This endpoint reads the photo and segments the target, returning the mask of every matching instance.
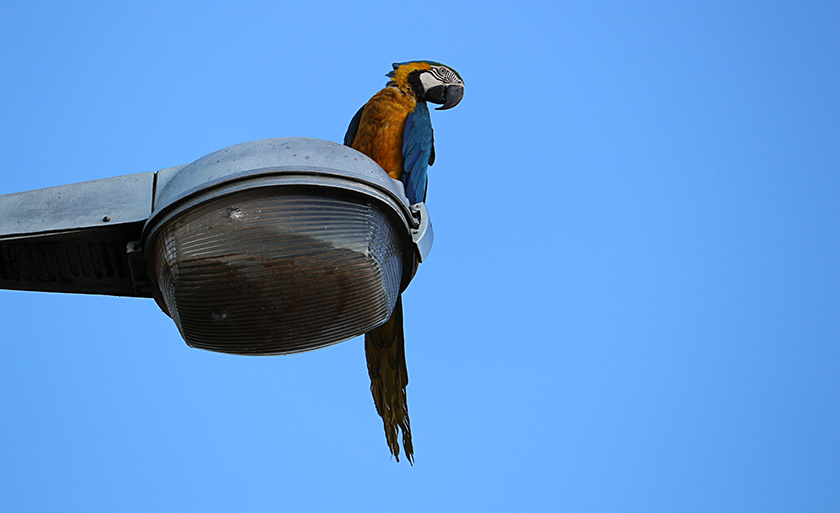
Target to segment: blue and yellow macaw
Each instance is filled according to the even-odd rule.
[[[464,83],[457,71],[439,63],[430,61],[393,63],[393,70],[387,74],[390,79],[385,88],[373,96],[354,116],[345,135],[344,144],[365,154],[375,161],[393,178],[402,182],[410,204],[425,202],[427,185],[427,169],[435,160],[433,133],[427,102],[443,105],[435,110],[449,109],[458,104],[463,97]],[[365,335],[365,347],[372,393],[378,414],[382,417],[389,449],[399,462],[400,450],[396,435],[401,429],[404,452],[409,462],[413,464],[413,448],[405,389],[408,381],[404,349],[403,320],[401,298],[398,298],[390,319],[384,324]]]

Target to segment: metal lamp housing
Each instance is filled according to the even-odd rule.
[[[220,352],[251,355],[287,354],[315,349],[360,335],[384,323],[431,247],[434,236],[424,203],[409,205],[400,182],[392,179],[370,158],[344,145],[308,138],[275,138],[240,144],[213,153],[185,166],[0,197],[0,280],[0,288],[152,297],[173,320],[189,346]],[[21,209],[32,202],[50,202],[50,212]],[[85,218],[77,215],[86,206],[94,212]],[[71,221],[62,213],[74,213]]]
[[[315,349],[363,334],[388,320],[399,295],[413,276],[421,257],[411,233],[420,227],[399,184],[367,157],[343,145],[312,139],[296,138],[255,141],[220,150],[182,168],[159,172],[155,208],[144,230],[147,271],[153,283],[154,296],[161,308],[172,317],[186,342],[192,347],[238,354],[285,354]]]

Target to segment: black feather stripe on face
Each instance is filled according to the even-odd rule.
[[[407,81],[417,101],[423,101],[424,91],[420,77],[421,73],[428,71],[426,70],[416,70],[408,74]]]
[[[430,74],[445,84],[459,84],[463,85],[463,81],[455,71],[445,66],[442,65],[438,66],[433,66],[428,70]]]

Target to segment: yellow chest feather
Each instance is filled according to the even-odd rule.
[[[368,156],[378,163],[393,179],[400,179],[403,173],[402,160],[402,144],[406,118],[414,110],[416,103],[412,96],[402,93],[395,87],[386,87],[371,98],[364,108],[360,122],[352,147]]]

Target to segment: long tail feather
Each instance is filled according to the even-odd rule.
[[[371,390],[377,412],[383,420],[387,442],[391,452],[399,463],[400,448],[397,436],[400,429],[402,433],[402,442],[406,458],[413,465],[413,448],[406,394],[408,379],[404,348],[403,317],[400,296],[390,318],[386,323],[365,335],[365,346],[368,369],[371,380]]]

